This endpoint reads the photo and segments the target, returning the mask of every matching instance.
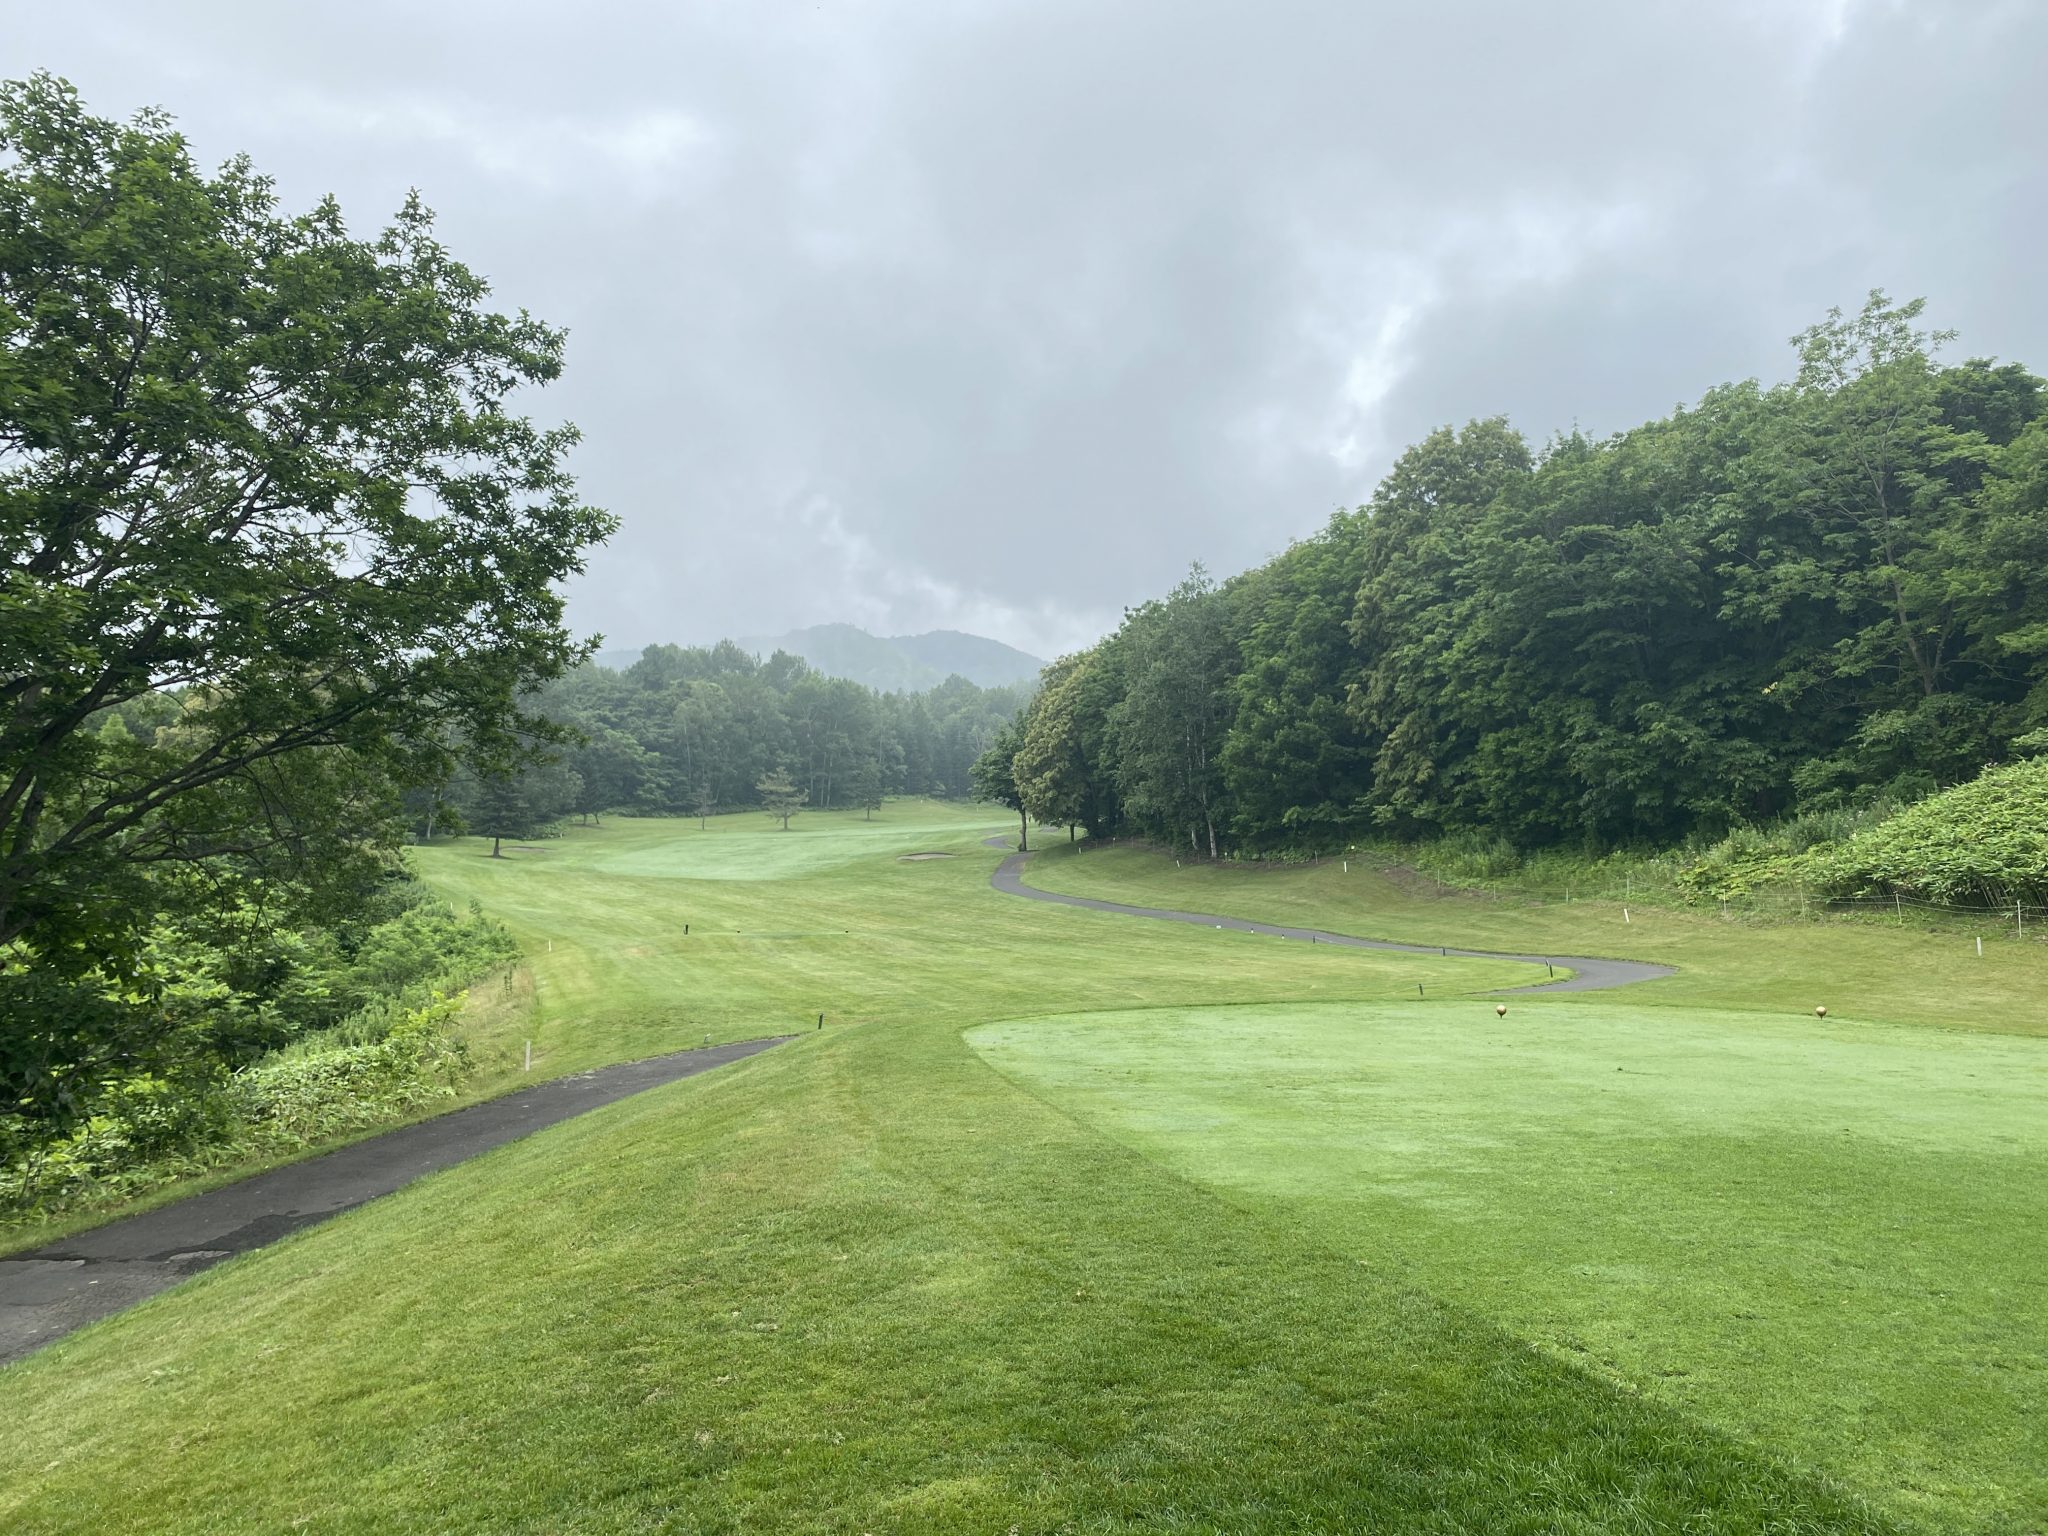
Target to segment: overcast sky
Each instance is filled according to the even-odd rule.
[[[1930,299],[1929,321],[1963,331],[1956,353],[2048,362],[2048,4],[2040,0],[1491,0],[1487,3],[901,0],[299,5],[0,1],[0,74],[57,71],[104,114],[167,107],[207,163],[247,150],[295,208],[330,190],[365,233],[420,187],[454,252],[492,280],[497,297],[570,329],[568,376],[531,404],[582,427],[581,484],[624,525],[573,592],[572,619],[621,647],[847,620],[883,633],[968,628],[1047,655],[1088,642],[1199,559],[1220,575],[1251,565],[1368,495],[1399,449],[1436,425],[1505,411],[1528,435],[1623,429],[1729,378],[1785,376],[1789,334],[1875,286]]]

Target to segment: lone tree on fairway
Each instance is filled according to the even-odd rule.
[[[864,819],[871,822],[873,810],[880,808],[883,802],[882,779],[879,765],[871,760],[862,765],[855,775],[852,794],[853,802],[865,811]]]
[[[692,801],[693,813],[699,818],[700,830],[707,830],[708,816],[716,810],[716,803],[709,781],[699,780],[692,791]]]
[[[569,734],[521,707],[534,690],[590,653],[564,630],[558,585],[615,523],[579,501],[564,462],[574,429],[540,427],[511,408],[515,392],[561,373],[562,333],[486,307],[487,286],[438,244],[429,211],[411,198],[381,235],[353,237],[331,199],[294,218],[279,214],[272,185],[241,158],[205,175],[161,112],[119,122],[91,115],[67,83],[40,75],[0,86],[0,1022],[0,1102],[39,1114],[82,1103],[93,1082],[140,1060],[163,1023],[148,1007],[146,940],[176,866],[235,859],[240,869],[305,869],[371,846],[384,787],[445,779],[460,743],[482,763],[503,767]],[[109,711],[137,709],[163,700],[176,726],[120,741],[98,728]],[[48,993],[73,984],[90,1005],[58,1018]]]
[[[536,836],[540,828],[540,819],[516,774],[500,773],[488,776],[480,782],[467,819],[478,835],[490,837],[493,843],[490,857],[502,858],[502,840],[509,837],[516,841]]]
[[[787,830],[791,820],[808,802],[808,792],[794,784],[786,770],[778,768],[764,775],[757,781],[756,788],[766,814],[780,819],[783,829]]]

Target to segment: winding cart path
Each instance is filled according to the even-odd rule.
[[[1218,915],[1139,906],[1050,892],[1024,883],[1023,874],[1031,853],[1014,853],[1001,863],[990,879],[996,890],[1031,900],[1086,909],[1357,949],[1439,955],[1443,957],[1510,960],[1569,969],[1574,973],[1568,979],[1503,990],[1507,995],[1605,990],[1674,975],[1674,967],[1654,963],[1597,957],[1512,953],[1376,940],[1322,930],[1271,924]],[[985,839],[985,846],[1004,848],[1013,846],[1008,836]]]

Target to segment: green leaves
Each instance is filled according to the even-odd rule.
[[[1918,795],[1971,775],[2048,716],[2048,432],[2040,380],[2012,365],[1935,363],[1944,335],[1919,328],[1920,303],[1894,306],[1879,292],[1853,317],[1837,313],[1798,337],[1799,378],[1778,389],[1740,383],[1606,441],[1561,437],[1538,455],[1501,419],[1438,430],[1401,456],[1369,504],[1209,597],[1227,641],[1219,661],[1189,666],[1173,640],[1196,610],[1187,591],[1134,610],[1077,674],[1113,679],[1099,760],[1077,749],[1090,735],[1049,677],[1040,743],[1025,746],[1026,788],[1048,806],[1110,795],[1120,824],[1178,845],[1212,814],[1240,850],[1327,849],[1369,827],[1422,836],[1473,830],[1524,845],[1670,843],[1795,813]],[[1220,764],[1220,783],[1188,766]]]
[[[2015,901],[2037,904],[2048,900],[2048,757],[1988,769],[1975,779],[1911,806],[1834,850],[1815,853],[1808,874],[1833,894],[1848,897],[1898,893],[1937,901],[2009,907]]]
[[[489,311],[486,285],[444,250],[416,197],[375,240],[352,238],[331,200],[295,219],[279,216],[270,185],[239,160],[206,177],[162,117],[146,114],[122,125],[92,116],[63,82],[43,75],[0,88],[0,940],[48,963],[62,954],[118,955],[140,915],[107,898],[124,861],[257,856],[278,846],[266,815],[245,829],[211,813],[199,838],[181,807],[309,753],[345,751],[363,773],[416,781],[446,774],[453,739],[502,764],[561,734],[519,701],[588,652],[562,629],[559,587],[613,520],[578,502],[565,462],[574,430],[540,426],[510,410],[513,393],[560,374],[562,335],[529,317]],[[90,746],[105,712],[166,689],[183,702],[181,729],[119,754]]]

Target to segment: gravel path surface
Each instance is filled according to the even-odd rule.
[[[79,1327],[132,1305],[203,1269],[399,1189],[417,1178],[633,1094],[758,1053],[790,1037],[785,1036],[692,1050],[558,1078],[106,1224],[40,1248],[0,1258],[0,1365],[18,1358]]]
[[[1506,995],[1604,990],[1674,975],[1670,966],[1628,960],[1578,956],[1511,953],[1374,940],[1314,929],[1269,924],[1218,915],[1145,907],[1050,892],[1025,884],[1022,875],[1030,853],[1012,853],[991,876],[991,884],[999,891],[1041,902],[1349,948],[1467,958],[1512,960],[1567,969],[1575,973],[1567,979],[1503,990]],[[985,839],[985,846],[1005,848],[1014,846],[1007,836]]]

